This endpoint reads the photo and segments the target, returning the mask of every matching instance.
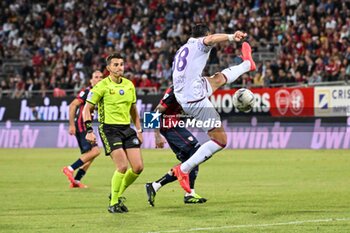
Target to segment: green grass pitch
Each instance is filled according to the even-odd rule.
[[[207,203],[200,205],[184,205],[183,200],[183,193],[177,181],[164,187],[158,192],[154,209],[148,205],[144,186],[146,182],[157,179],[177,162],[170,150],[143,150],[145,169],[137,181],[126,191],[127,205],[130,212],[125,214],[108,214],[107,209],[110,181],[114,168],[111,160],[103,155],[98,157],[83,180],[90,187],[86,189],[69,189],[68,181],[61,171],[62,167],[69,164],[78,158],[78,149],[0,149],[0,232],[111,232],[204,232],[217,233],[238,232],[242,233],[261,232],[269,233],[274,232],[292,233],[297,232],[350,232],[350,150],[226,150],[220,152],[201,166],[196,185],[197,193],[209,199]]]

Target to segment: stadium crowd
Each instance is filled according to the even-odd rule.
[[[118,50],[125,56],[125,76],[132,80],[136,87],[142,89],[153,88],[157,90],[163,90],[171,84],[171,63],[175,52],[189,37],[191,25],[202,22],[207,23],[213,32],[233,32],[241,29],[249,34],[249,41],[257,54],[262,48],[275,54],[275,59],[268,60],[262,59],[257,62],[258,67],[257,72],[244,75],[237,84],[260,86],[278,86],[286,83],[305,84],[348,80],[350,75],[350,2],[339,0],[289,0],[275,1],[253,0],[204,0],[200,1],[188,0],[140,0],[136,1],[108,0],[104,1],[76,0],[63,1],[59,0],[40,1],[18,0],[3,0],[0,4],[0,63],[8,59],[21,58],[28,62],[20,69],[13,73],[9,73],[1,81],[0,90],[10,90],[13,97],[20,98],[32,91],[54,90],[55,96],[65,96],[68,89],[80,90],[87,82],[92,70],[104,70],[107,55]],[[234,63],[234,58],[240,55],[239,45],[226,43],[214,48],[209,59],[207,71],[219,71]]]

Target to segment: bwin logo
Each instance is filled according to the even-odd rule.
[[[160,118],[161,114],[158,110],[155,112],[144,112],[144,121],[143,128],[152,128],[152,129],[156,128],[160,128]]]

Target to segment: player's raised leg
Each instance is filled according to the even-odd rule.
[[[178,179],[181,186],[186,192],[190,192],[189,182],[189,178],[188,176],[192,169],[210,158],[212,155],[221,150],[226,146],[227,142],[227,137],[221,122],[219,114],[216,111],[214,107],[208,98],[203,99],[203,100],[193,103],[188,104],[183,106],[185,112],[190,115],[195,116],[195,119],[204,122],[210,119],[215,122],[220,123],[220,126],[215,126],[214,128],[206,127],[201,128],[207,132],[211,140],[206,142],[185,162],[180,165],[174,167],[173,170]]]
[[[250,71],[254,71],[256,69],[256,65],[253,59],[252,58],[251,49],[250,45],[246,42],[244,42],[243,41],[241,53],[242,51],[242,57],[243,61],[241,64],[229,67],[211,76],[206,78],[211,86],[211,90],[208,91],[208,96],[209,96],[219,88],[225,84],[229,84],[234,82],[243,74]]]
[[[242,59],[245,61],[249,61],[250,63],[250,71],[252,71],[256,70],[256,65],[252,57],[252,51],[251,47],[247,42],[243,42],[242,45]]]

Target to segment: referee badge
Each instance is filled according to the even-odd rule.
[[[119,89],[119,94],[122,95],[124,95],[124,90],[122,88],[120,91]]]
[[[93,96],[93,92],[91,91],[88,93],[87,100],[91,100]]]
[[[139,145],[139,141],[138,138],[134,138],[133,141],[134,146],[135,145]]]

